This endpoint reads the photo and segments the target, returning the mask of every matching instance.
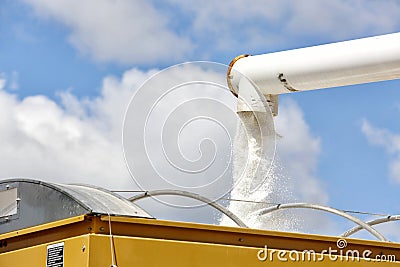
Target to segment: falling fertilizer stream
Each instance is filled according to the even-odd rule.
[[[233,144],[233,180],[234,186],[231,192],[230,199],[240,199],[255,202],[253,203],[238,201],[231,201],[227,208],[234,213],[246,223],[250,228],[281,230],[296,230],[297,225],[297,221],[293,219],[289,212],[279,212],[262,217],[254,215],[257,210],[267,207],[267,203],[285,202],[289,199],[291,195],[286,186],[287,177],[282,174],[279,168],[274,161],[275,145],[275,131],[272,119],[270,119],[263,112],[243,111],[237,113],[239,118],[236,133]],[[220,220],[222,225],[233,225],[228,218],[224,217]]]

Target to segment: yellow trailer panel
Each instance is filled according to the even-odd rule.
[[[119,267],[136,266],[279,266],[290,264],[296,266],[338,266],[342,264],[349,266],[400,266],[400,244],[387,242],[352,239],[341,239],[334,237],[239,228],[128,217],[87,215],[63,220],[0,235],[0,240],[8,245],[0,247],[0,267],[44,267],[62,267],[66,266],[91,267],[111,267],[113,256],[115,265]],[[347,243],[342,249],[338,247],[338,240]],[[112,229],[112,235],[109,234],[109,224]]]

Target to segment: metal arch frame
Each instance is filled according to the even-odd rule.
[[[382,241],[388,241],[384,236],[373,228],[368,224],[355,217],[344,212],[330,207],[315,204],[301,203],[288,203],[286,204],[281,204],[275,205],[271,207],[265,208],[255,212],[256,215],[261,216],[281,209],[300,208],[319,210],[326,211],[345,218],[352,221],[357,224],[358,224],[361,229],[365,229],[377,238]]]
[[[370,226],[376,225],[389,222],[398,221],[400,220],[400,215],[390,215],[388,216],[379,218],[369,221],[366,222],[366,224],[368,224]],[[343,233],[341,236],[344,237],[348,237],[354,234],[363,229],[364,228],[360,226],[356,226]]]
[[[139,194],[128,199],[129,201],[134,202],[138,200],[146,198],[155,196],[168,195],[173,195],[186,197],[194,199],[203,202],[221,212],[227,216],[239,226],[244,228],[248,228],[248,226],[238,217],[233,213],[223,206],[201,195],[186,191],[178,190],[155,190],[153,191],[147,191],[141,194]]]

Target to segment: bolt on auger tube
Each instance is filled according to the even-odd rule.
[[[298,49],[253,56],[239,56],[231,62],[227,75],[228,84],[233,93],[240,96],[240,80],[245,77],[253,82],[265,96],[275,96],[280,94],[358,84],[396,79],[400,78],[400,33],[394,33],[385,35],[353,40]]]

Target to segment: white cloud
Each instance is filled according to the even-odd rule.
[[[132,1],[90,0],[86,1],[70,0],[53,1],[49,0],[23,0],[34,7],[39,16],[53,19],[63,24],[70,30],[69,41],[82,52],[101,62],[115,62],[129,64],[151,64],[163,62],[175,62],[195,56],[199,59],[214,57],[223,53],[265,52],[271,49],[293,47],[293,41],[301,37],[305,42],[297,45],[310,45],[309,38],[323,42],[362,37],[366,35],[387,33],[400,30],[400,5],[398,1],[384,0],[380,1],[354,0],[321,1],[311,0],[306,2],[290,0],[274,0],[270,1],[256,0],[249,4],[246,0],[219,1],[197,1],[175,0],[164,1],[161,5],[155,1],[136,0]]]
[[[4,88],[6,83],[6,79],[4,78],[4,74],[2,73],[0,73],[0,90],[4,90],[2,89]]]
[[[400,26],[400,19],[397,15],[400,10],[400,3],[393,1],[343,0],[333,1],[323,1],[313,0],[309,1],[279,0],[268,1],[258,0],[250,2],[241,0],[233,0],[228,2],[218,1],[194,2],[182,0],[169,0],[175,4],[176,8],[180,8],[192,18],[192,24],[187,31],[194,39],[201,43],[206,39],[211,42],[217,51],[243,51],[243,49],[251,50],[266,51],[272,47],[292,47],[292,41],[296,38],[307,38],[312,37],[319,40],[330,41],[341,39],[354,38],[372,34],[379,34],[391,32],[398,30]]]
[[[18,83],[19,76],[18,72],[14,71],[11,74],[11,82],[10,86],[9,86],[11,90],[17,90],[19,87],[19,81]]]
[[[17,71],[13,71],[10,73],[0,72],[0,90],[5,89],[7,85],[7,89],[12,90],[16,90],[19,88],[19,84],[18,80],[19,78],[19,74]]]
[[[386,129],[377,128],[372,125],[366,120],[364,120],[362,125],[362,129],[361,129],[363,133],[371,144],[383,147],[389,155],[389,161],[388,165],[390,178],[391,178],[398,183],[400,183],[400,134],[396,134]]]
[[[396,31],[400,25],[400,19],[396,15],[400,10],[400,3],[396,1],[380,1],[354,0],[324,1],[312,0],[307,2],[307,5],[299,1],[290,1],[293,7],[293,15],[286,25],[289,31],[297,35],[297,33],[315,36],[319,34],[330,35],[334,38],[342,39],[356,35],[362,35],[366,33],[370,34],[374,34]]]
[[[134,69],[125,73],[121,80],[111,77],[105,77],[101,96],[94,99],[87,99],[79,100],[74,96],[66,92],[61,94],[63,107],[47,97],[39,95],[27,97],[21,100],[14,95],[0,89],[0,144],[2,151],[0,158],[0,177],[4,178],[15,177],[31,177],[48,181],[69,183],[74,182],[96,184],[110,189],[131,187],[132,182],[125,167],[121,146],[121,134],[123,114],[133,92],[142,81],[154,72],[144,73]]]
[[[301,201],[313,203],[326,204],[329,199],[323,185],[317,176],[318,162],[321,149],[321,140],[317,137],[313,135],[308,125],[303,116],[302,110],[294,101],[289,98],[280,103],[280,113],[276,120],[276,127],[277,131],[282,137],[277,139],[277,154],[279,162],[283,165],[284,170],[291,178],[291,180],[294,184],[296,198]]]
[[[191,44],[187,38],[180,36],[168,27],[168,21],[166,17],[155,9],[149,2],[144,0],[126,1],[94,0],[81,1],[77,0],[63,0],[59,1],[45,0],[24,0],[33,7],[38,15],[45,18],[49,17],[66,25],[70,30],[69,41],[83,53],[93,57],[96,61],[107,62],[111,61],[126,64],[150,64],[156,62],[175,61],[182,60],[183,56],[190,50]]]

